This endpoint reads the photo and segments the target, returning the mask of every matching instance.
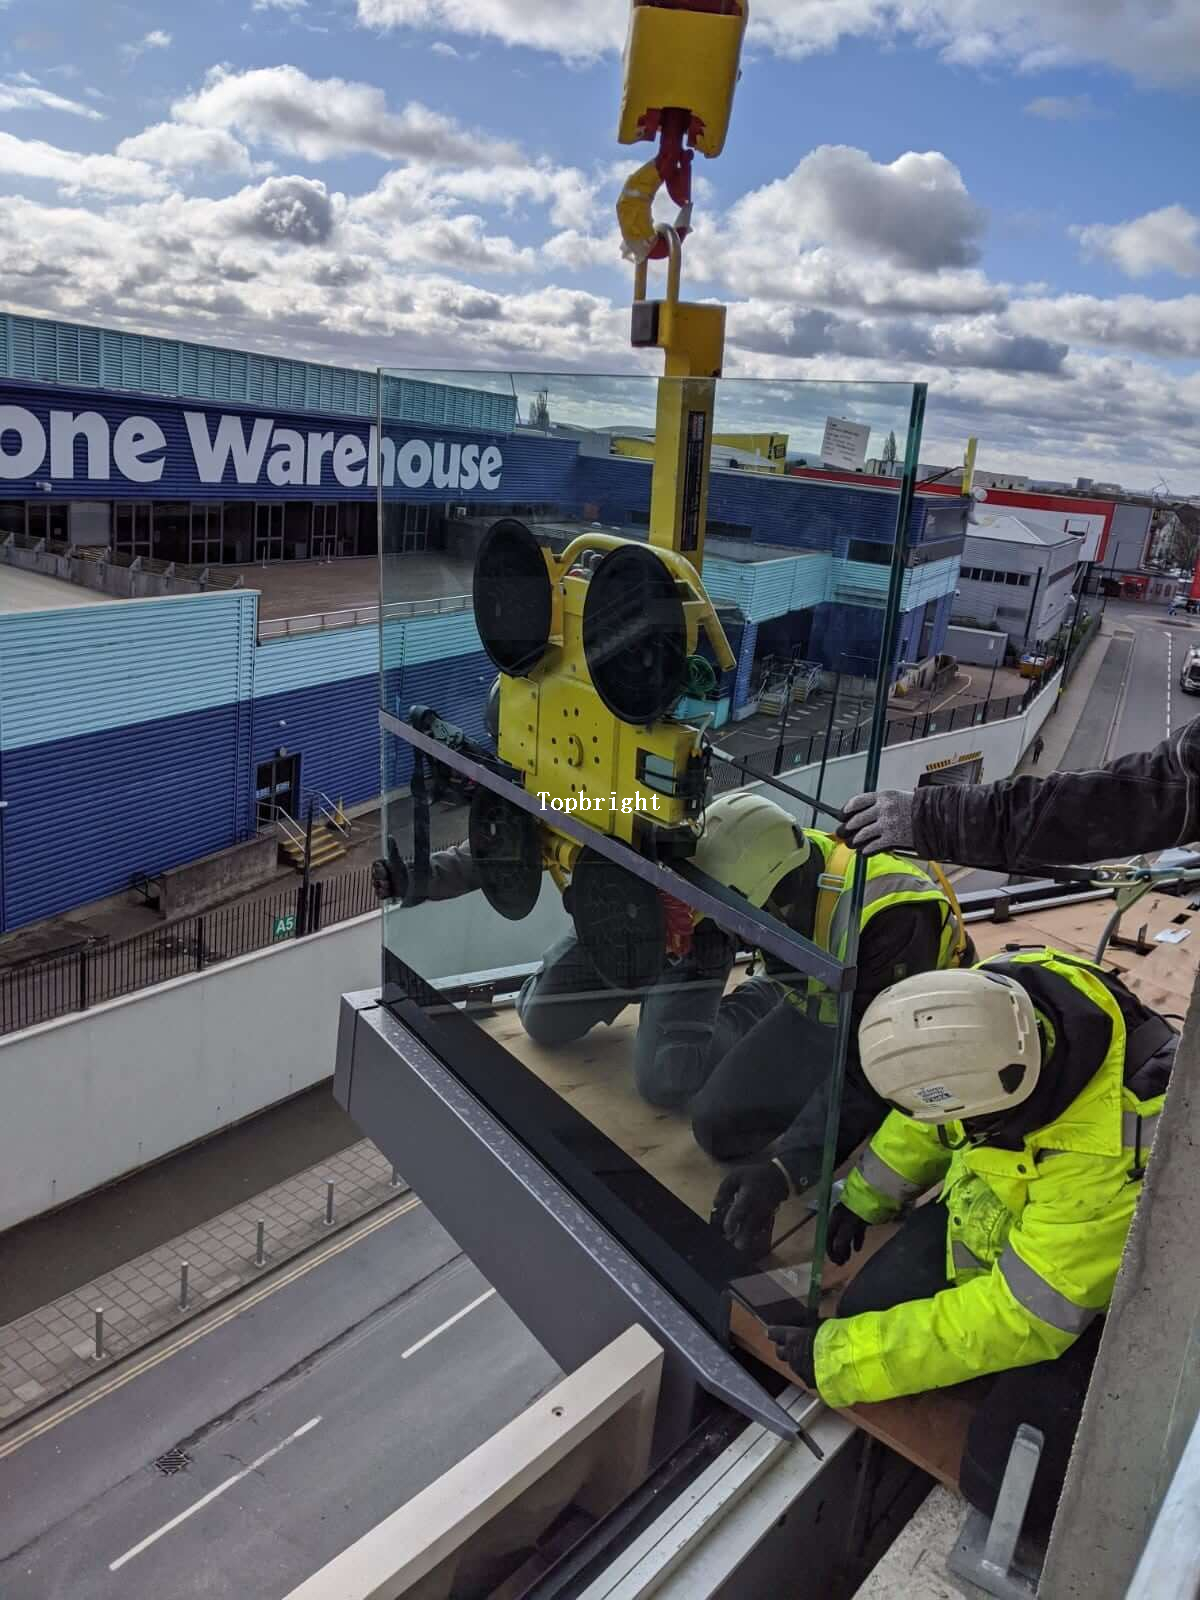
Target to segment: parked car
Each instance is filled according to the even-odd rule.
[[[1188,650],[1180,673],[1179,684],[1181,691],[1190,694],[1200,694],[1200,647],[1193,647]]]

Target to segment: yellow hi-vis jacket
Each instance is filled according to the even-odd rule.
[[[942,924],[938,961],[939,970],[958,965],[962,929],[947,894],[920,862],[884,853],[866,858],[867,882],[861,916],[861,931],[865,931],[875,917],[892,907],[906,904],[931,903],[940,908]],[[829,833],[807,828],[804,835],[822,860],[815,924],[812,933],[813,942],[840,961],[845,959],[851,923],[851,891],[863,858]],[[802,983],[780,979],[777,983],[785,999],[825,1023],[836,1025],[838,1013],[837,997],[821,980],[811,978]]]
[[[1111,1019],[1111,1042],[1102,1063],[1077,1097],[1051,1124],[1026,1135],[1020,1151],[969,1145],[950,1150],[939,1138],[939,1128],[894,1112],[887,1117],[847,1181],[841,1201],[869,1224],[888,1220],[941,1180],[948,1217],[946,1268],[951,1287],[929,1298],[823,1323],[815,1343],[815,1374],[820,1395],[833,1407],[897,1397],[1059,1357],[1108,1305],[1141,1187],[1142,1171],[1165,1095],[1139,1101],[1125,1085],[1126,1029],[1119,1007],[1092,965],[1050,950],[1000,957],[1009,964],[1038,963],[1063,978]],[[961,1123],[950,1123],[945,1130],[951,1144],[965,1139]]]

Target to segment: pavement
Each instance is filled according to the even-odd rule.
[[[282,1600],[295,1586],[502,1427],[558,1379],[556,1366],[415,1197],[407,1194],[295,1264],[37,1417],[0,1435],[0,1591],[7,1600],[187,1600]]]
[[[94,1375],[97,1369],[122,1360],[256,1280],[342,1227],[397,1196],[391,1168],[370,1140],[362,1140],[164,1241],[160,1230],[153,1245],[0,1326],[0,1423],[10,1423]],[[87,1200],[72,1208],[85,1235],[94,1241],[105,1237],[100,1218],[79,1208],[93,1204]],[[265,1222],[266,1267],[255,1265],[258,1220]],[[102,1359],[95,1356],[95,1308],[103,1308]],[[180,1263],[186,1261],[189,1268],[188,1305],[180,1306]],[[334,1228],[326,1224],[327,1183],[334,1182]],[[142,1210],[137,1213],[152,1230],[156,1214]],[[8,1280],[21,1292],[22,1275],[15,1271]]]

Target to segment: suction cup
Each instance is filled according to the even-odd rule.
[[[536,666],[547,648],[552,621],[552,590],[549,572],[535,537],[523,523],[507,517],[494,524],[484,537],[477,556],[473,582],[475,620],[486,653],[500,672],[513,677],[526,676]]]
[[[571,879],[571,908],[578,938],[600,976],[614,988],[637,989],[648,987],[662,974],[666,959],[666,917],[662,899],[651,885],[592,850],[582,852]]]
[[[505,798],[481,787],[475,793],[471,803],[468,832],[471,855],[479,870],[482,890],[489,904],[506,920],[521,921],[531,913],[539,898],[542,873],[542,859],[538,825],[532,816]]]
[[[648,724],[666,715],[685,690],[688,671],[687,630],[684,606],[666,566],[646,547],[631,544],[616,548],[602,559],[589,583],[583,618],[583,646],[592,683],[608,711],[627,724]]]

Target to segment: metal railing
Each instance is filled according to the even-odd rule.
[[[381,608],[377,605],[344,608],[316,614],[260,620],[258,636],[260,642],[356,627],[378,626]],[[391,621],[455,613],[473,608],[473,596],[464,594],[416,601],[388,603],[383,609],[384,620]]]
[[[888,719],[884,745],[888,747],[1000,721],[1022,714],[1046,685],[1034,680],[1023,694]],[[784,773],[793,768],[811,766],[824,758],[830,760],[866,751],[870,736],[870,718],[855,727],[840,730],[829,739],[826,751],[826,733],[822,731],[785,741],[779,772]],[[749,753],[737,752],[739,760],[753,773],[769,776],[775,774],[779,747],[772,745]],[[712,773],[712,791],[718,794],[744,785],[748,775],[732,767],[717,764]]]
[[[307,902],[301,884],[264,899],[242,902],[172,922],[119,942],[92,941],[54,957],[29,960],[0,970],[0,1035],[17,1031],[177,978],[366,914],[378,906],[369,867],[309,884]]]

